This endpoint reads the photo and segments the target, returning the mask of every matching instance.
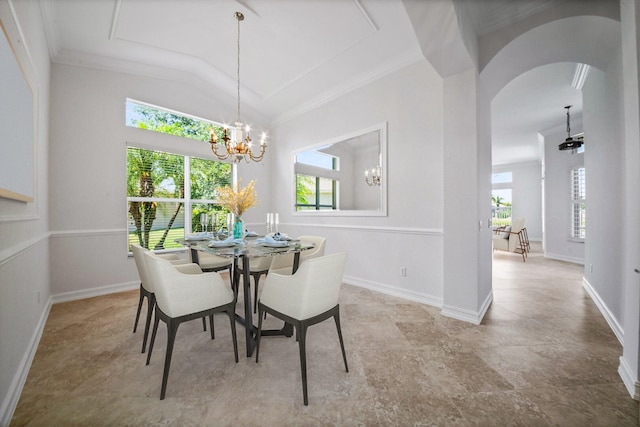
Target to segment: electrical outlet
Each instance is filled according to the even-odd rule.
[[[406,277],[407,275],[407,268],[405,267],[401,267],[400,272],[400,276],[402,277]]]

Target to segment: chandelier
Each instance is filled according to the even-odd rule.
[[[381,184],[381,170],[380,165],[378,165],[371,169],[371,171],[367,170],[365,172],[365,179],[366,183],[370,186],[380,186]]]
[[[571,105],[563,107],[567,110],[566,116],[567,114],[567,137],[564,142],[559,145],[559,150],[563,151],[566,150],[571,150],[576,149],[583,145],[583,140],[580,138],[575,138],[571,137],[570,130],[570,115],[569,111],[571,107]]]
[[[212,150],[218,159],[223,160],[231,158],[234,163],[239,163],[243,158],[248,164],[250,160],[258,162],[263,159],[266,147],[266,133],[262,133],[260,145],[260,153],[256,156],[252,150],[252,140],[250,134],[250,127],[242,122],[240,118],[240,22],[244,19],[244,15],[240,12],[235,12],[234,16],[237,21],[237,119],[235,123],[235,132],[233,136],[233,141],[230,134],[228,125],[224,125],[222,139],[226,152],[222,153],[218,151],[221,144],[218,143],[218,138],[213,127],[210,131],[210,141]]]

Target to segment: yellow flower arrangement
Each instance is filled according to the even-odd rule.
[[[234,188],[227,186],[219,189],[219,194],[218,198],[221,205],[225,207],[232,213],[238,217],[242,215],[245,210],[254,206],[258,203],[257,195],[255,189],[255,180],[251,180],[246,187],[242,188],[240,184],[242,180],[240,180]]]

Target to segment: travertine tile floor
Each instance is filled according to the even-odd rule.
[[[517,254],[494,253],[494,301],[481,325],[477,326],[441,316],[438,309],[344,284],[340,302],[350,373],[344,371],[334,324],[330,320],[309,329],[308,343],[309,407],[303,406],[296,339],[270,337],[263,339],[260,364],[243,356],[244,338],[239,332],[240,363],[234,364],[228,319],[221,315],[216,317],[216,339],[212,341],[197,320],[179,328],[165,401],[159,401],[166,330],[161,326],[150,366],[145,366],[145,355],[140,353],[142,333],[131,334],[138,296],[137,291],[54,305],[11,425],[71,426],[80,425],[314,426],[326,425],[407,426],[414,425],[499,426],[508,425],[541,426],[637,426],[638,404],[629,397],[616,371],[622,348],[582,286],[580,266],[544,259],[539,248],[523,263]]]

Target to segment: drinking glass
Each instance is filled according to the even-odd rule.
[[[266,224],[266,234],[267,234],[271,233],[272,229],[273,215],[272,213],[267,213]]]
[[[206,232],[207,231],[208,219],[208,214],[204,213],[201,213],[200,216],[200,220],[201,230],[202,232]]]

